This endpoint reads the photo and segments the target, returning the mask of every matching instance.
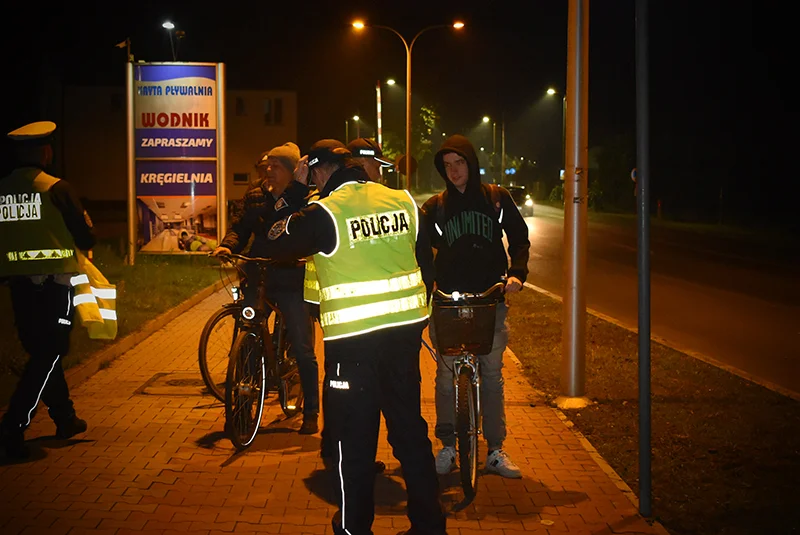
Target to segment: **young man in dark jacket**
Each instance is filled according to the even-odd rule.
[[[248,256],[259,257],[269,256],[264,246],[268,240],[267,233],[274,222],[300,210],[307,204],[308,187],[292,178],[300,156],[299,148],[292,142],[274,148],[264,155],[257,165],[259,175],[263,175],[263,181],[245,194],[242,216],[233,221],[230,229],[214,254],[239,253],[245,248],[252,234],[253,240]],[[304,435],[318,432],[319,395],[318,364],[314,353],[313,324],[309,311],[303,299],[304,263],[297,261],[287,261],[268,269],[267,296],[276,304],[283,314],[288,330],[288,338],[296,358],[305,397],[303,412],[304,418],[299,432]],[[247,271],[254,276],[257,272],[252,267]]]
[[[435,156],[435,165],[446,184],[446,190],[426,201],[422,208],[433,247],[437,250],[435,266],[437,288],[445,292],[480,293],[507,277],[506,294],[520,291],[528,273],[529,246],[528,228],[508,191],[498,186],[481,183],[478,159],[473,146],[466,137],[455,135],[447,139]],[[480,364],[483,429],[488,445],[486,469],[504,477],[519,478],[522,474],[517,466],[502,449],[506,433],[504,406],[503,353],[509,340],[506,322],[507,306],[503,299],[497,306],[494,342],[490,354],[478,356]],[[448,474],[456,465],[454,422],[453,357],[439,355],[436,380],[436,407],[437,421],[435,433],[444,445],[435,459],[438,474]],[[503,231],[507,234],[510,268],[503,242]],[[435,326],[432,322],[429,335],[435,339]]]

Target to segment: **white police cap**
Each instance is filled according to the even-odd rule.
[[[12,131],[7,134],[9,138],[15,141],[22,141],[43,140],[51,136],[56,129],[56,123],[49,121],[40,121],[31,123]]]

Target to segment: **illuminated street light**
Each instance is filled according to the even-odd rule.
[[[177,57],[172,34],[175,27],[174,23],[170,21],[165,21],[161,26],[168,31],[173,61],[177,61]]]
[[[410,43],[396,30],[388,26],[374,25],[369,27],[390,31],[399,37],[405,46],[407,58],[406,89],[406,140],[405,144],[406,166],[407,189],[411,191],[411,178],[408,170],[410,166],[411,148],[411,63],[413,47],[417,39],[425,32],[432,29],[441,28],[453,28],[457,30],[463,29],[466,25],[461,21],[456,21],[451,25],[444,24],[429,26],[421,30],[411,39]],[[361,30],[367,27],[364,21],[360,20],[354,20],[352,26],[357,30]]]
[[[482,119],[482,120],[484,123],[488,123],[490,120],[490,118],[488,116],[484,116]]]
[[[566,160],[566,124],[565,126],[566,118],[566,98],[565,94],[562,98],[562,163],[561,167],[565,170]],[[558,92],[553,88],[548,88],[546,92],[547,96],[553,96]]]
[[[396,81],[394,79],[390,78],[391,79],[388,79],[386,83],[391,86],[394,85],[395,85]]]

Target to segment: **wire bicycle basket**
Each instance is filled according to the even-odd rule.
[[[454,356],[469,353],[476,355],[484,355],[491,352],[494,339],[497,299],[489,298],[451,299],[435,297],[433,303],[433,320],[436,336],[435,344],[438,352],[443,355]]]

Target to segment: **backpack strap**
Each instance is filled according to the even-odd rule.
[[[498,223],[502,224],[503,216],[503,211],[501,203],[501,190],[500,186],[493,184],[486,184],[488,191],[488,197],[487,202],[491,205],[494,210],[498,220]]]

